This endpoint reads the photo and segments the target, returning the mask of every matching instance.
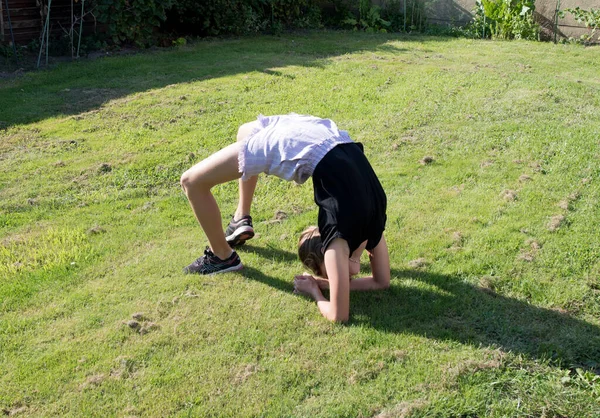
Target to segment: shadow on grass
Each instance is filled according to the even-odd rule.
[[[369,324],[375,328],[388,332],[409,332],[441,340],[451,340],[474,345],[491,346],[539,359],[550,359],[564,367],[582,367],[594,369],[600,367],[600,327],[591,324],[560,312],[534,306],[524,301],[503,296],[483,288],[465,282],[457,277],[411,270],[392,269],[392,278],[402,281],[409,278],[437,288],[433,290],[405,286],[395,282],[387,292],[353,294],[352,306],[355,323]]]
[[[291,34],[280,37],[263,36],[229,40],[203,41],[180,50],[170,50],[72,63],[65,63],[54,71],[40,71],[29,74],[26,78],[10,80],[2,88],[0,99],[0,130],[13,125],[31,123],[58,115],[76,115],[99,108],[106,102],[134,93],[160,88],[174,84],[188,83],[229,76],[242,73],[261,72],[276,78],[292,77],[274,69],[289,66],[321,67],[325,65],[324,60],[347,54],[366,51],[405,54],[412,50],[391,45],[387,41],[420,42],[423,38],[403,35],[338,32],[316,32],[305,34]],[[441,42],[449,40],[445,38],[430,38],[434,41]]]
[[[538,359],[548,359],[564,368],[581,367],[597,371],[600,366],[600,327],[559,312],[534,306],[523,301],[503,296],[465,282],[458,277],[413,270],[392,269],[392,284],[389,290],[373,292],[353,292],[351,296],[351,320],[349,325],[367,325],[384,332],[399,333],[412,333],[443,341],[455,341],[476,346],[489,346]],[[255,268],[246,267],[244,276],[286,292],[294,290],[291,280],[287,281],[265,275]],[[296,254],[273,248],[247,247],[265,258],[286,261],[296,260]],[[432,289],[404,285],[406,279],[422,282]]]
[[[243,253],[254,253],[263,259],[274,260],[281,262],[288,263],[298,261],[297,255],[290,252],[271,247],[262,247],[246,244],[237,249],[237,252],[243,257]],[[259,270],[246,264],[245,264],[241,274],[246,278],[258,281],[265,284],[282,291],[291,293],[293,290],[293,285],[291,280],[292,274],[290,274],[290,280],[284,280],[266,275]]]

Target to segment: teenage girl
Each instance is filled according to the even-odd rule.
[[[312,175],[315,201],[319,208],[318,227],[311,227],[302,233],[299,243],[299,254],[301,262],[315,273],[295,276],[294,291],[314,298],[322,315],[333,321],[347,321],[349,317],[349,290],[366,290],[389,288],[390,277],[389,254],[383,233],[386,220],[386,196],[372,168],[363,153],[362,145],[353,142],[346,131],[339,130],[333,121],[305,115],[290,114],[269,117],[259,116],[256,121],[244,124],[238,129],[237,142],[226,147],[186,171],[181,178],[181,183],[193,210],[210,243],[203,255],[183,270],[188,273],[210,274],[238,270],[243,268],[240,258],[232,248],[255,236],[250,211],[258,174],[265,173],[302,184]],[[224,234],[221,228],[221,216],[219,208],[210,190],[213,186],[239,178],[239,204],[232,219]],[[370,277],[350,279],[359,272],[361,254],[366,249],[369,255],[372,272]],[[327,287],[330,291],[330,300],[325,299],[321,291]]]

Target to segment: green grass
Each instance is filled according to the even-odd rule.
[[[67,64],[0,81],[0,409],[25,416],[179,416],[417,417],[594,416],[600,415],[600,110],[599,49],[526,42],[495,42],[426,37],[317,32],[306,34],[201,42],[175,50]],[[200,254],[206,241],[179,187],[179,176],[186,168],[234,140],[237,125],[263,115],[293,112],[330,117],[362,143],[389,197],[387,235],[391,255],[392,287],[387,291],[351,295],[351,322],[333,325],[322,318],[312,302],[292,294],[293,275],[303,271],[294,253],[298,233],[317,219],[310,182],[301,188],[274,178],[260,177],[253,215],[259,236],[239,251],[246,266],[242,273],[209,277],[185,276],[180,270]],[[228,184],[214,188],[225,222],[236,206],[237,185]],[[142,313],[143,333],[126,326],[134,313]],[[270,222],[278,209],[288,215],[281,223]],[[434,158],[431,164],[418,163],[426,155]]]

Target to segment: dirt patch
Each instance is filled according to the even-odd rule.
[[[143,321],[145,318],[145,317],[144,313],[140,312],[139,312],[132,314],[132,318],[135,320],[139,321]]]
[[[534,172],[538,172],[544,174],[545,174],[545,170],[544,170],[542,165],[538,162],[531,162],[529,165],[529,166]]]
[[[434,162],[434,158],[431,156],[425,156],[418,162],[422,165],[428,165]]]
[[[103,374],[97,374],[88,377],[85,382],[83,382],[80,386],[80,390],[84,390],[84,389],[96,387],[102,384],[106,378],[107,377]]]
[[[358,367],[358,369],[353,370],[349,378],[348,379],[348,383],[353,385],[362,383],[373,380],[383,372],[387,367],[386,363],[383,361],[379,361],[375,363],[370,364],[365,367],[362,365]]]
[[[135,320],[129,320],[123,323],[128,326],[130,328],[136,330],[138,330],[141,326],[139,322]]]
[[[490,294],[495,294],[497,289],[497,280],[495,277],[486,275],[487,276],[482,276],[479,280],[479,285],[482,291],[483,291]]]
[[[532,262],[534,259],[535,258],[533,253],[529,252],[523,252],[519,254],[518,259],[519,260],[527,262]]]
[[[241,384],[245,382],[249,377],[253,375],[259,371],[259,367],[257,365],[253,364],[247,364],[249,365],[245,365],[242,369],[237,372],[233,380],[235,384]]]
[[[527,182],[532,180],[532,179],[529,175],[525,174],[523,174],[519,177],[519,181],[523,183],[523,182]]]
[[[512,190],[504,190],[501,194],[500,196],[506,201],[510,201],[508,202],[514,201],[517,199],[517,195],[516,191]]]
[[[502,363],[502,353],[494,353],[490,359],[482,360],[470,360],[470,359],[458,364],[452,363],[449,367],[445,369],[443,378],[445,381],[447,386],[451,386],[461,376],[469,374],[474,374],[480,371],[490,369],[495,369],[501,367]]]
[[[132,315],[132,319],[122,322],[123,325],[125,325],[132,330],[143,336],[148,333],[159,328],[159,325],[151,321],[143,313],[139,312]]]
[[[114,379],[126,379],[134,377],[138,368],[137,363],[132,359],[125,357],[118,357],[116,360],[118,363],[117,367],[112,368],[110,372],[110,377]]]
[[[98,167],[97,172],[101,174],[108,173],[112,171],[112,167],[110,164],[106,163],[103,163]]]
[[[569,205],[570,203],[567,199],[563,200],[558,203],[558,207],[564,210],[569,210]]]
[[[451,193],[456,196],[461,194],[464,190],[465,188],[465,184],[463,183],[459,185],[455,185],[450,188],[450,193]]]
[[[547,226],[547,229],[552,232],[556,231],[557,230],[564,224],[565,220],[566,219],[564,215],[560,214],[552,217],[550,221]]]
[[[159,327],[156,323],[152,322],[144,322],[140,329],[139,328],[139,333],[140,335],[144,335],[150,332],[159,328]]]
[[[428,264],[427,260],[424,258],[417,258],[419,259],[412,260],[408,262],[408,266],[411,268],[416,269],[420,269],[425,268]]]
[[[28,408],[27,406],[16,406],[10,409],[2,409],[2,413],[7,416],[14,416],[27,412]]]
[[[87,233],[90,235],[96,235],[101,234],[106,232],[106,230],[100,226],[96,225],[88,230]]]
[[[386,411],[383,411],[373,416],[373,418],[404,418],[412,416],[414,413],[428,404],[427,400],[421,399],[415,399],[417,400],[407,401],[401,402],[401,403]]]
[[[287,220],[288,216],[287,213],[281,210],[277,210],[274,215],[274,218],[270,220],[267,220],[260,223],[268,225],[273,224],[277,224],[283,222],[286,218]]]
[[[528,248],[522,248],[520,253],[517,258],[518,260],[527,262],[531,262],[535,259],[538,254],[539,250],[542,248],[541,244],[537,241],[533,239],[528,239],[525,243]]]

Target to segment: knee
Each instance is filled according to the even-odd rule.
[[[257,123],[256,121],[252,121],[254,122],[249,122],[244,124],[239,127],[237,134],[237,141],[241,141],[243,140],[249,135],[253,132],[256,127]]]
[[[188,169],[188,171],[184,172],[181,177],[180,180],[180,184],[182,188],[186,194],[191,190],[192,190],[197,183],[191,174]]]

